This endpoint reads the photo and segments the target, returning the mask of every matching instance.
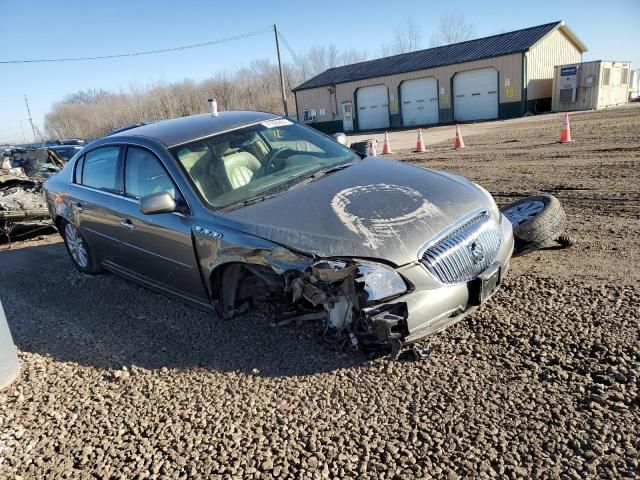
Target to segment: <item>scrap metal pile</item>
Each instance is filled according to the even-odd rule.
[[[14,148],[3,152],[0,163],[0,240],[10,241],[14,238],[23,237],[41,230],[50,229],[52,225],[42,192],[42,185],[47,176],[60,170],[64,165],[64,161],[51,150],[44,149],[36,150],[27,150]]]

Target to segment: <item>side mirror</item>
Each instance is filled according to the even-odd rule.
[[[176,202],[169,192],[160,192],[147,195],[139,199],[139,208],[142,213],[148,215],[174,212],[176,209]]]
[[[336,133],[331,136],[339,143],[345,146],[347,145],[347,137],[344,133],[340,132]]]

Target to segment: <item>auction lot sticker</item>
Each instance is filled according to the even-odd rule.
[[[280,119],[276,119],[263,122],[261,122],[261,125],[267,128],[272,128],[285,126],[290,125],[292,125],[292,122],[286,119],[282,118]]]

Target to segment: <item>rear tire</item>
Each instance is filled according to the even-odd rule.
[[[101,268],[100,263],[93,253],[87,242],[73,224],[63,219],[60,225],[60,230],[68,253],[77,269],[81,272],[87,274],[96,274],[101,272]]]
[[[566,215],[558,199],[551,195],[544,194],[528,197],[503,206],[500,210],[512,223],[515,242],[514,255],[522,255],[538,249],[549,247],[557,244],[556,240],[566,229]]]

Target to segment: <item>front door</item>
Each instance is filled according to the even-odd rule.
[[[124,163],[124,197],[119,212],[121,217],[119,222],[121,249],[118,265],[132,275],[137,276],[160,287],[167,287],[178,294],[196,301],[207,301],[207,295],[200,275],[191,235],[191,218],[184,214],[175,212],[149,215],[143,214],[139,208],[139,198],[152,193],[167,191],[180,203],[180,192],[159,159],[148,149],[128,146],[125,154]]]
[[[342,105],[342,109],[343,129],[344,132],[349,132],[353,131],[353,121],[352,102],[344,102],[340,105]]]

